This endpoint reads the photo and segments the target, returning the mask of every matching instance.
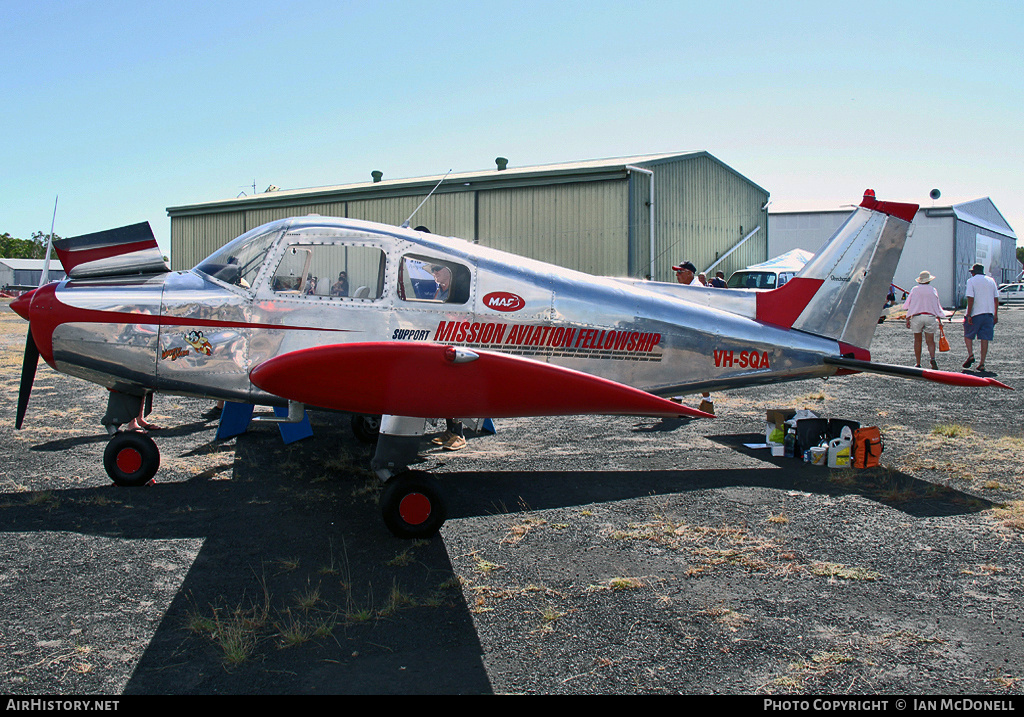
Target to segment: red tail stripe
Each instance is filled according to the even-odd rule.
[[[915,204],[880,201],[876,200],[873,193],[866,193],[860,206],[898,218],[912,224],[920,205]]]
[[[786,328],[790,328],[823,283],[821,279],[795,277],[779,288],[764,292],[756,293],[756,320]]]

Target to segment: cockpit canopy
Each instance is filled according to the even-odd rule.
[[[259,227],[238,237],[201,262],[195,270],[220,281],[247,290],[255,289],[257,281],[265,281],[267,290],[280,297],[334,298],[376,301],[391,293],[404,302],[465,303],[469,300],[472,277],[470,269],[462,263],[418,253],[406,253],[396,258],[395,237],[357,229],[316,226],[294,227],[287,223],[278,222]],[[397,272],[391,280],[395,285],[390,292],[387,282],[389,261],[393,261]]]

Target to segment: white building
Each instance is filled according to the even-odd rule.
[[[921,271],[927,270],[937,277],[931,284],[938,290],[941,303],[948,308],[963,306],[965,285],[974,264],[981,263],[998,284],[1014,281],[1021,271],[1021,266],[1016,257],[1017,236],[988,197],[950,206],[920,208],[916,216],[893,280],[895,285],[909,292]],[[848,209],[790,212],[769,212],[768,256],[776,256],[795,248],[816,251],[835,231],[850,214]]]
[[[0,289],[9,289],[22,290],[38,287],[45,263],[44,259],[14,259],[0,258]],[[49,271],[49,281],[60,281],[66,277],[65,273],[59,260],[55,257],[51,259]]]

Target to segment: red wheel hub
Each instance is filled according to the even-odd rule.
[[[116,464],[119,470],[126,474],[132,474],[138,471],[142,466],[142,456],[140,452],[133,448],[125,448],[118,452],[116,459]]]
[[[419,525],[427,521],[431,513],[431,503],[428,497],[420,493],[410,493],[402,498],[399,504],[399,513],[404,522],[410,525]]]

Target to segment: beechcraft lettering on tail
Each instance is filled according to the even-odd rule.
[[[189,271],[169,271],[147,223],[53,242],[69,278],[39,288],[12,301],[11,307],[29,323],[15,426],[22,427],[39,356],[53,368],[111,389],[105,423],[113,435],[104,453],[104,467],[118,485],[145,485],[160,465],[157,444],[145,433],[119,429],[139,414],[148,395],[159,392],[289,409],[286,421],[301,421],[306,407],[353,413],[353,426],[379,426],[371,467],[384,482],[380,503],[385,525],[399,537],[432,536],[445,520],[445,499],[437,480],[412,466],[429,419],[452,417],[498,418],[581,414],[713,418],[667,397],[866,371],[951,385],[1010,388],[990,377],[873,363],[868,349],[917,205],[879,201],[869,191],[847,220],[792,280],[772,291],[708,288],[583,274],[449,237],[354,219],[309,216],[273,221],[239,236]],[[311,277],[344,276],[348,283],[314,282]]]

